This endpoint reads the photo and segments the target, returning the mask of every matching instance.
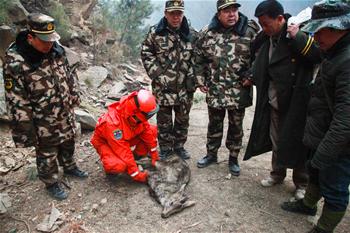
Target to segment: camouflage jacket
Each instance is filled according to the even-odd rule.
[[[142,45],[141,56],[144,66],[149,76],[152,80],[152,88],[157,100],[160,105],[177,105],[180,103],[187,103],[192,100],[193,93],[195,89],[194,84],[194,69],[193,65],[194,59],[193,53],[194,43],[197,37],[197,33],[193,28],[189,26],[186,18],[184,16],[182,24],[179,30],[175,31],[169,28],[166,19],[162,18],[158,24],[151,27],[149,32]]]
[[[251,67],[250,56],[250,46],[251,42],[256,36],[259,26],[253,21],[248,21],[247,17],[239,12],[239,20],[232,28],[224,28],[215,15],[210,24],[202,29],[196,47],[196,81],[197,86],[206,86],[209,88],[206,99],[209,106],[215,108],[244,108],[252,104],[251,92],[251,88],[242,86],[242,80],[246,78],[250,78],[249,72]]]
[[[69,69],[64,49],[55,42],[51,51],[45,55],[37,51],[26,42],[27,33],[22,31],[18,36],[15,43],[10,46],[6,53],[3,72],[5,87],[5,94],[8,114],[11,121],[12,136],[17,147],[38,146],[36,145],[46,146],[57,145],[65,141],[74,137],[75,131],[75,118],[73,107],[79,104],[78,85],[76,73]]]

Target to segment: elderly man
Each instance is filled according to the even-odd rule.
[[[78,169],[73,157],[75,146],[74,136],[75,132],[75,117],[73,108],[79,104],[78,85],[77,77],[74,71],[70,69],[63,47],[57,42],[60,38],[56,32],[54,19],[46,15],[38,13],[28,15],[28,30],[19,33],[15,41],[9,48],[6,54],[4,65],[4,79],[6,94],[6,101],[11,124],[13,138],[17,147],[27,147],[34,146],[36,150],[37,166],[39,178],[44,182],[50,195],[59,200],[67,198],[67,194],[59,184],[57,160],[64,169],[64,174],[86,179],[88,174]]]
[[[242,146],[242,140],[243,134],[242,125],[246,107],[250,106],[252,102],[251,93],[250,70],[250,43],[254,38],[259,28],[257,24],[249,20],[246,16],[239,12],[239,8],[241,5],[234,0],[217,0],[217,12],[211,21],[209,25],[202,29],[197,45],[196,64],[197,85],[201,91],[207,93],[206,99],[208,107],[209,120],[206,147],[207,151],[206,156],[198,161],[197,167],[203,168],[217,162],[217,154],[220,147],[223,135],[223,124],[226,112],[228,113],[228,119],[229,123],[226,141],[226,146],[229,150],[229,169],[232,174],[236,176],[240,176],[240,168],[238,164],[238,155]]]
[[[312,150],[312,158],[307,164],[311,176],[306,191],[305,198],[296,202],[286,202],[281,205],[284,210],[310,215],[316,215],[318,201],[323,197],[324,201],[322,212],[317,224],[310,232],[315,233],[332,233],[345,214],[349,200],[350,168],[350,54],[350,2],[346,1],[326,0],[315,4],[312,11],[312,20],[302,30],[309,33],[313,33],[316,40],[324,54],[324,59],[321,65],[320,72],[316,79],[309,105],[303,142]]]
[[[160,158],[165,159],[172,154],[172,150],[185,160],[190,158],[190,154],[185,150],[184,145],[187,139],[189,123],[189,115],[192,104],[193,96],[195,89],[194,82],[193,59],[193,47],[196,36],[196,31],[189,25],[184,13],[184,2],[181,0],[170,0],[165,2],[165,15],[158,24],[152,26],[142,46],[141,57],[145,68],[152,81],[153,92],[160,107],[157,117],[158,135],[160,150]],[[173,111],[175,116],[173,121]]]
[[[284,14],[283,6],[277,0],[265,0],[258,5],[255,11],[255,15],[258,19],[263,31],[259,36],[261,46],[254,62],[253,77],[257,90],[257,99],[255,113],[250,137],[244,159],[246,160],[252,157],[272,150],[272,169],[269,176],[261,181],[262,186],[267,187],[282,183],[286,176],[287,167],[293,169],[293,181],[296,187],[294,195],[295,199],[303,199],[308,179],[305,164],[309,150],[302,143],[303,130],[305,125],[307,104],[309,97],[309,84],[312,79],[314,64],[320,62],[320,53],[311,36],[299,31],[299,25],[293,25],[287,26],[288,14]]]

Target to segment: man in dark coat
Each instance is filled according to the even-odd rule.
[[[312,151],[312,157],[307,164],[310,176],[304,199],[296,202],[286,202],[282,204],[282,208],[289,211],[312,215],[316,214],[318,201],[323,197],[324,203],[321,215],[316,226],[309,232],[315,233],[332,232],[345,215],[349,200],[350,168],[350,54],[350,2],[343,0],[327,0],[314,5],[312,12],[312,21],[301,30],[313,33],[324,55],[324,59],[321,65],[320,72],[316,79],[309,104],[303,141]]]
[[[287,168],[293,168],[293,181],[296,187],[295,197],[299,199],[303,198],[308,178],[305,167],[305,163],[308,150],[302,143],[302,139],[305,123],[307,103],[309,99],[309,93],[308,86],[312,78],[314,63],[319,62],[319,50],[315,45],[312,37],[300,31],[298,25],[287,26],[288,16],[284,14],[284,9],[278,1],[272,0],[267,0],[260,3],[257,7],[255,13],[263,30],[263,35],[258,37],[261,44],[253,68],[253,77],[257,90],[257,100],[255,114],[251,133],[244,160],[248,160],[252,157],[272,150],[272,170],[269,177],[260,182],[265,188],[283,182]]]

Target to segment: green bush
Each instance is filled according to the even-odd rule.
[[[4,0],[0,0],[0,25],[3,24],[5,24],[9,22],[8,11],[8,1]]]
[[[102,10],[102,14],[107,19],[105,20],[110,28],[116,31],[119,37],[118,41],[121,45],[125,45],[123,52],[123,56],[136,60],[139,58],[140,45],[142,42],[148,29],[144,25],[144,20],[152,14],[154,7],[151,0],[100,0],[99,4]]]

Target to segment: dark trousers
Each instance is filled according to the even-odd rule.
[[[192,104],[185,104],[170,106],[161,106],[157,114],[158,138],[160,148],[163,150],[182,148],[187,140],[188,131],[189,123],[189,115]],[[174,111],[175,115],[174,122],[172,113]]]
[[[272,172],[271,170],[270,175],[275,181],[279,182],[283,181],[286,176],[286,168],[278,166],[277,161],[278,153],[278,149],[277,145],[278,141],[279,123],[280,125],[282,120],[283,121],[276,110],[272,107],[271,108],[271,113],[270,132],[270,136],[272,143]],[[301,164],[299,167],[293,168],[293,181],[297,189],[298,188],[306,188],[308,180],[308,175],[304,164]]]
[[[349,196],[350,174],[350,155],[342,156],[333,164],[327,168],[319,171],[318,175],[310,174],[310,183],[319,187],[319,195],[314,195],[316,196],[323,197],[325,201],[325,206],[329,209],[333,211],[346,211],[349,201]]]
[[[76,168],[76,164],[73,157],[75,148],[75,142],[73,138],[72,140],[66,141],[56,146],[49,146],[41,145],[36,148],[36,160],[39,179],[44,182],[48,186],[53,184],[58,181],[58,165],[63,166],[65,170],[68,170]]]
[[[226,146],[230,152],[230,156],[237,157],[242,146],[242,142],[243,132],[242,126],[245,113],[245,109],[237,109],[213,108],[208,106],[209,122],[208,126],[207,139],[207,154],[210,155],[217,156],[218,149],[220,148],[223,135],[223,128],[226,111],[228,112],[228,128],[226,142]]]

